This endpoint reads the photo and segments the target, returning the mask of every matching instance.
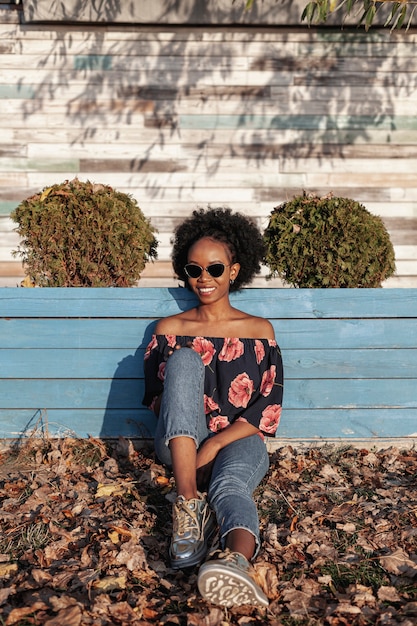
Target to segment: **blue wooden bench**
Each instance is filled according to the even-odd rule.
[[[192,306],[194,297],[186,289],[152,288],[113,289],[54,288],[40,289],[0,288],[0,438],[16,438],[47,429],[50,436],[86,436],[150,438],[155,424],[153,415],[141,405],[143,389],[143,357],[155,320]],[[283,356],[285,376],[284,407],[277,441],[376,441],[417,437],[417,289],[298,289],[248,289],[231,297],[238,308],[267,317],[272,321]]]

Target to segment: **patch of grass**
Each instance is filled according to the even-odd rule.
[[[108,457],[108,451],[104,442],[93,438],[89,438],[87,439],[75,439],[67,440],[65,446],[65,454],[69,455],[74,463],[87,467],[93,467]]]
[[[411,583],[403,584],[396,584],[396,588],[399,594],[405,598],[406,598],[411,601],[417,601],[417,585],[414,583],[409,582]]]
[[[328,561],[321,569],[322,574],[331,576],[334,587],[342,594],[350,584],[360,584],[372,588],[375,592],[381,586],[385,584],[389,584],[389,579],[384,571],[377,561],[370,558],[364,558],[355,563],[349,564]]]
[[[11,537],[3,536],[0,541],[0,553],[7,554],[13,559],[19,559],[26,551],[31,550],[35,551],[43,548],[51,541],[51,537],[48,525],[42,522],[36,522],[28,525],[15,531]]]
[[[342,504],[346,499],[345,494],[343,494],[338,491],[334,491],[328,490],[326,493],[327,498],[330,503],[337,505]],[[349,495],[349,500],[350,498],[350,493]]]
[[[300,481],[304,484],[309,484],[315,482],[320,472],[320,468],[318,467],[314,467],[316,468],[307,468],[303,469],[300,475]]]
[[[51,445],[50,442],[43,438],[33,438],[22,444],[12,446],[4,455],[4,465],[12,468],[15,467],[28,467],[37,466],[44,462],[51,449]]]
[[[284,521],[287,519],[288,503],[277,495],[277,499],[264,499],[258,502],[258,506],[260,518],[264,520],[267,523],[273,522],[274,523],[279,523]]]
[[[168,602],[167,602],[165,606],[164,605],[164,610],[168,614],[172,614],[176,615],[183,614],[188,612],[189,608],[186,601],[184,599],[183,601],[177,600],[172,600]]]
[[[332,529],[332,543],[334,547],[339,553],[344,554],[353,548],[357,548],[357,543],[358,535],[355,533],[347,533],[339,529]]]
[[[369,486],[359,486],[354,488],[354,494],[359,498],[363,498],[367,500],[371,500],[375,495],[375,489]]]
[[[283,626],[320,626],[321,623],[316,620],[316,619],[308,617],[283,616],[281,622]]]

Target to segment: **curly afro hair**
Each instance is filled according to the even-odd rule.
[[[252,219],[239,213],[234,213],[228,208],[214,208],[206,210],[202,209],[194,210],[191,216],[176,227],[172,241],[173,245],[172,258],[173,268],[177,277],[188,285],[188,281],[184,269],[187,262],[189,249],[198,240],[205,237],[210,237],[227,245],[231,253],[232,263],[238,262],[240,266],[240,271],[234,282],[230,287],[230,291],[236,291],[249,284],[260,271],[265,252],[263,237],[260,231]]]

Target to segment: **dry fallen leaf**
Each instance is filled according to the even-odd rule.
[[[166,477],[161,475],[155,478],[155,483],[160,486],[167,486],[170,484],[170,480]]]
[[[115,483],[111,484],[103,484],[99,483],[97,486],[95,497],[99,498],[122,495],[130,491],[129,487],[124,485]]]
[[[43,602],[39,601],[34,603],[30,606],[22,607],[20,608],[12,609],[7,618],[5,622],[5,626],[11,626],[23,620],[28,616],[32,614],[36,614],[36,612],[48,609],[48,606]]]
[[[102,579],[93,581],[92,585],[95,590],[102,592],[107,592],[120,589],[126,589],[126,577],[124,576],[112,577],[114,576],[108,576]]]
[[[77,605],[73,605],[65,608],[59,611],[55,617],[44,622],[44,626],[78,626],[81,624],[82,616],[82,612],[81,607]]]
[[[398,575],[406,575],[410,577],[413,577],[417,575],[417,562],[412,561],[406,553],[401,548],[397,548],[395,552],[379,557],[381,565],[389,572]]]
[[[8,578],[13,574],[17,573],[18,569],[18,567],[17,563],[0,563],[0,578]]]
[[[401,598],[398,593],[395,587],[389,586],[381,586],[378,591],[378,599],[382,602],[393,603],[397,602],[401,602]]]

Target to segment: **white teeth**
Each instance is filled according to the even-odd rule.
[[[214,289],[214,288],[200,288],[199,291],[201,293],[210,293],[215,290]]]

